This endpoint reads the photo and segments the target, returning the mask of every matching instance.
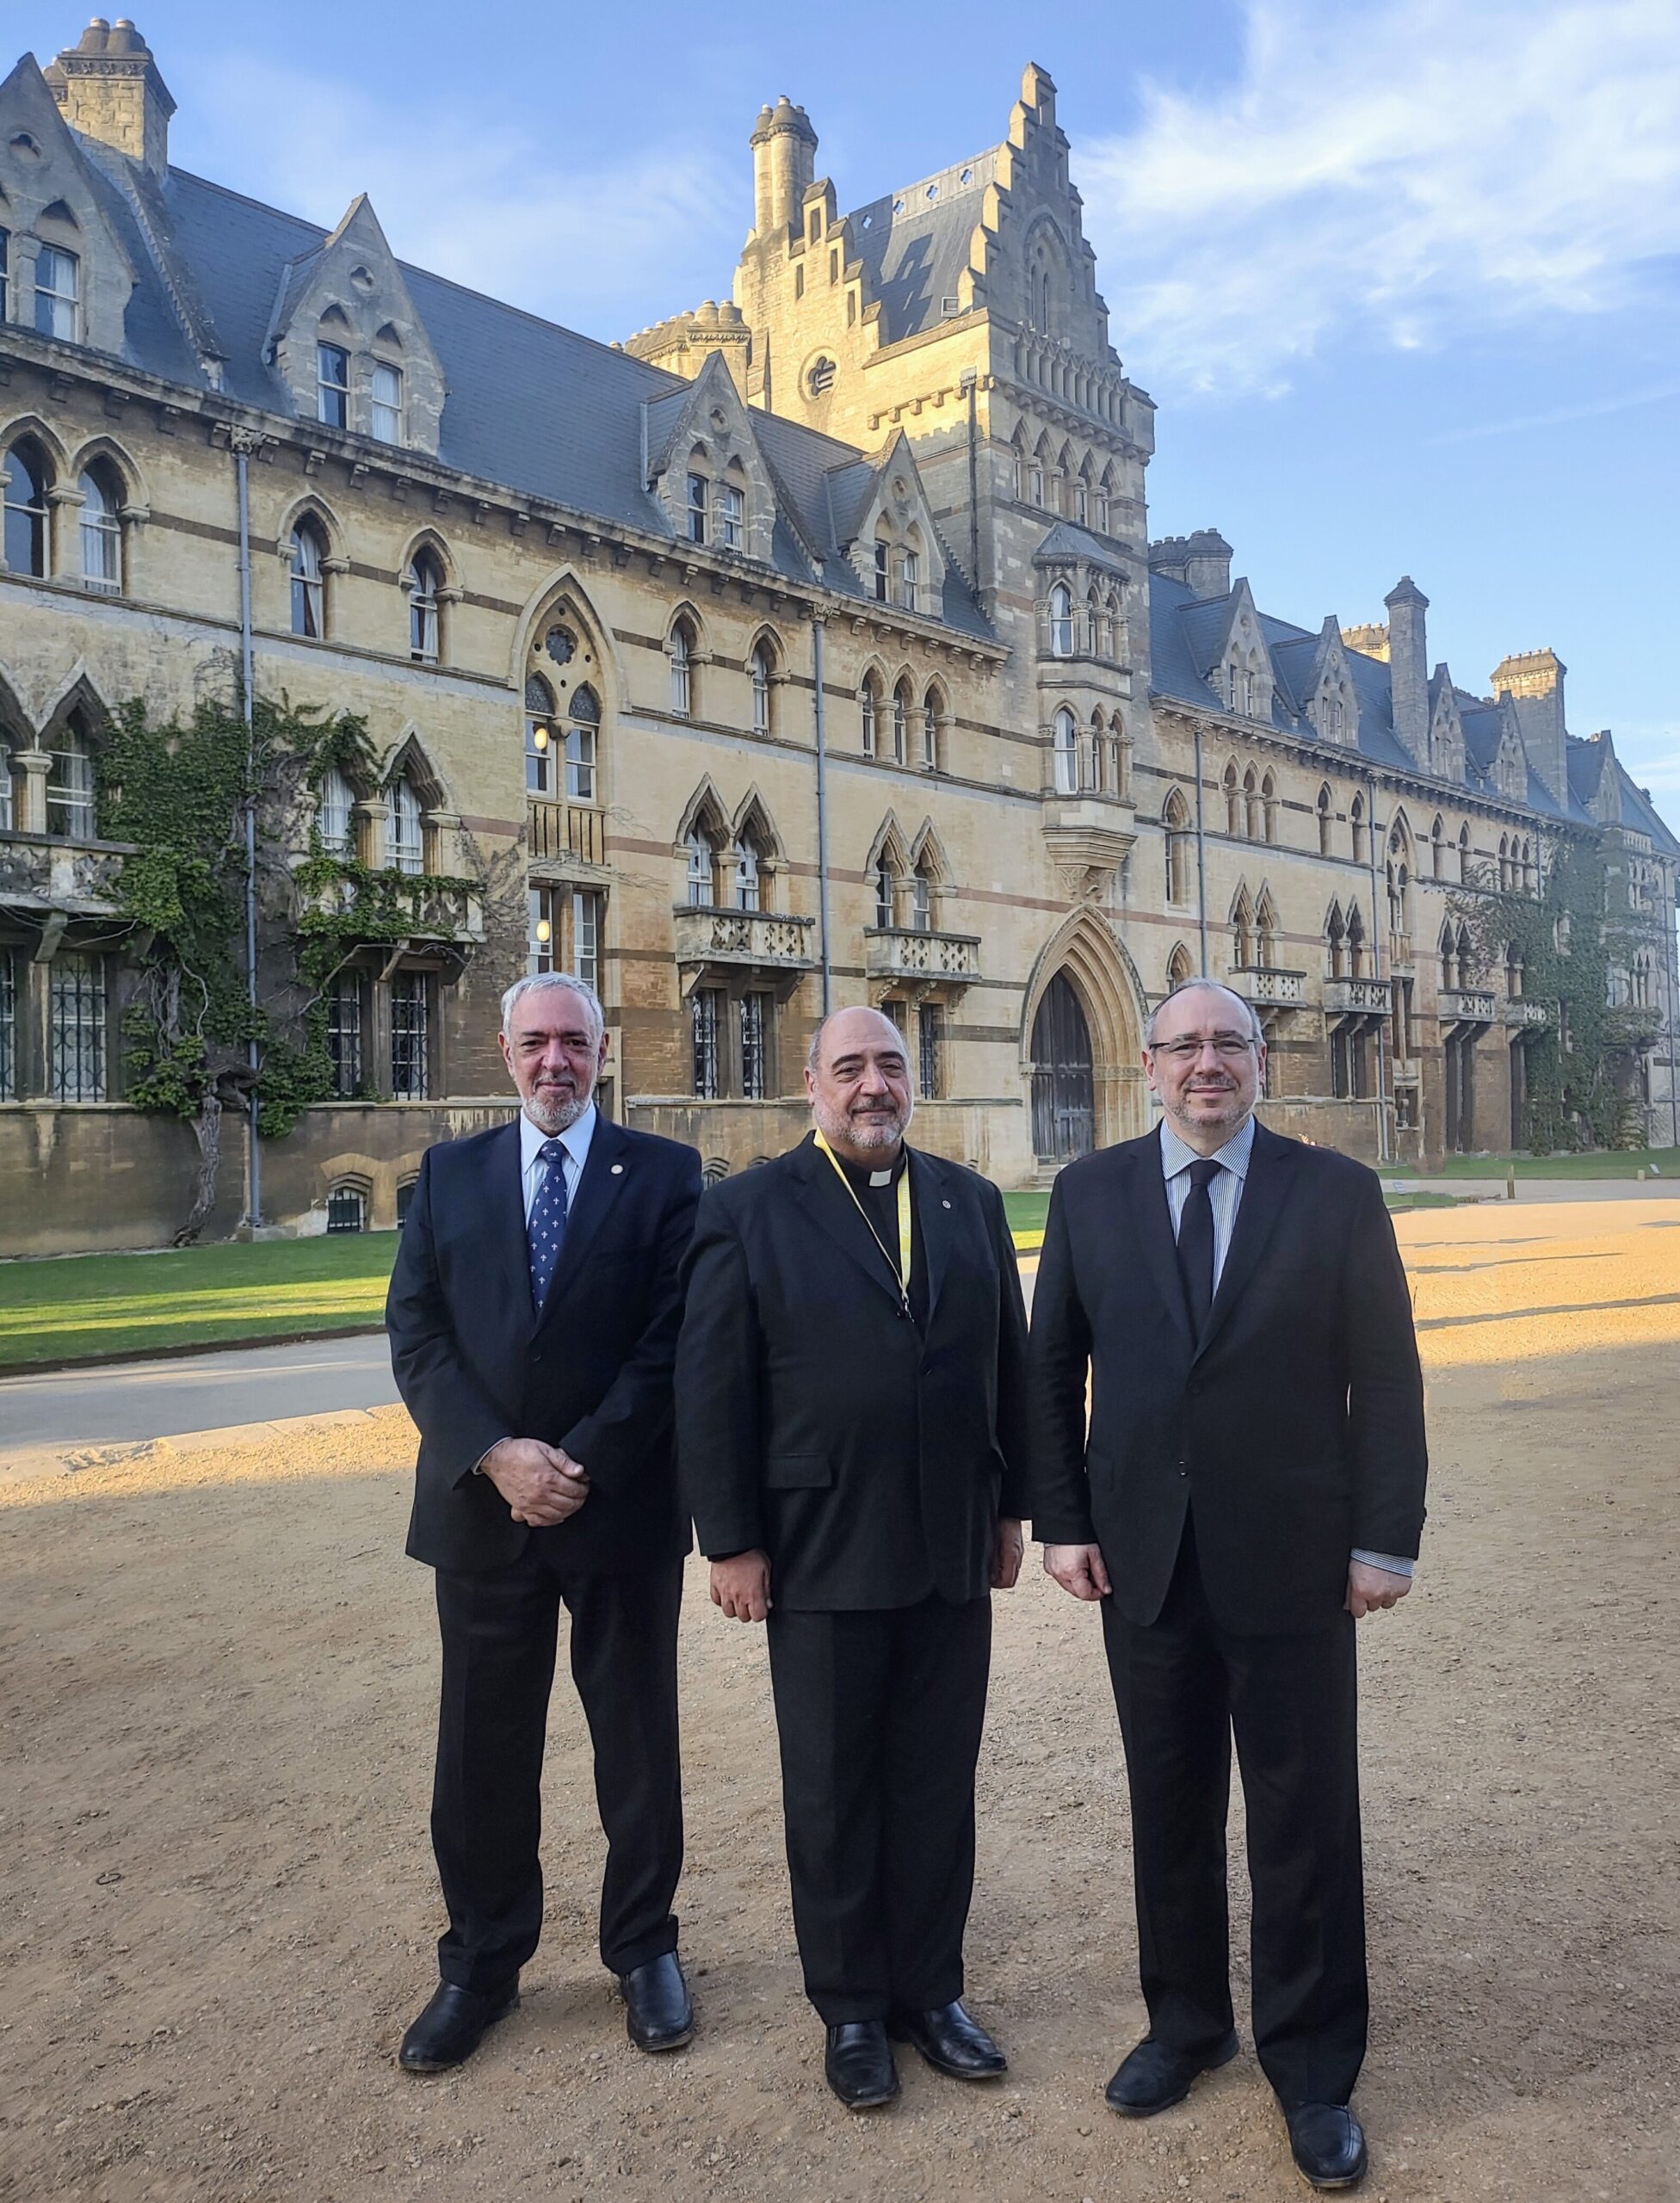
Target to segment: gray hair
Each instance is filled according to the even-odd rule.
[[[559,971],[524,975],[507,989],[501,998],[501,1033],[510,1034],[511,1016],[516,1003],[528,993],[561,989],[571,990],[583,1000],[589,1012],[593,1027],[593,1040],[598,1044],[605,1030],[604,1009],[595,990],[586,982],[574,975]]]
[[[1220,994],[1237,1004],[1244,1014],[1248,1027],[1247,1037],[1257,1045],[1263,1043],[1263,1028],[1251,1003],[1244,997],[1225,984],[1207,977],[1193,977],[1177,984],[1158,1003],[1146,1021],[1144,1037],[1145,1047],[1153,1050],[1158,1017],[1168,1003],[1183,995],[1197,990]]]
[[[868,1004],[850,1004],[837,1009],[820,1020],[812,1034],[806,1058],[806,1069],[814,1073],[819,1068],[823,1040],[831,1025],[839,1017],[858,1009],[868,1009],[890,1028],[901,1046],[905,1046],[905,1035],[885,1012]]]

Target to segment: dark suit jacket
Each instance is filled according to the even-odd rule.
[[[706,1194],[686,1268],[686,1302],[677,1363],[679,1454],[683,1492],[708,1555],[763,1547],[770,1558],[772,1601],[789,1610],[871,1610],[909,1605],[934,1592],[955,1601],[987,1592],[998,1516],[1025,1509],[1026,1326],[1012,1242],[998,1190],[968,1169],[914,1150],[909,1162],[915,1225],[926,1254],[930,1307],[925,1336],[900,1309],[899,1292],[879,1248],[828,1159],[808,1140],[781,1157],[728,1181]]]
[[[561,1446],[589,1472],[591,1490],[584,1507],[564,1524],[546,1531],[576,1568],[606,1570],[649,1566],[689,1551],[689,1526],[676,1497],[670,1379],[680,1313],[679,1272],[700,1195],[700,1157],[689,1147],[621,1128],[598,1115],[584,1171],[572,1201],[560,1259],[540,1317],[531,1311],[518,1123],[428,1150],[414,1189],[389,1290],[386,1318],[398,1386],[422,1435],[407,1552],[426,1564],[468,1572],[497,1569],[517,1558],[529,1536],[491,1481],[472,1472],[483,1454],[503,1436],[533,1437]]]
[[[1156,1132],[1071,1163],[1055,1182],[1035,1293],[1032,1345],[1035,1419],[1034,1532],[1045,1542],[1100,1544],[1121,1613],[1146,1626],[1159,1614],[1191,1505],[1199,1564],[1215,1620],[1238,1634],[1275,1634],[1325,1626],[1341,1610],[1352,1548],[1415,1558],[1424,1521],[1426,1461],[1422,1385],[1408,1287],[1377,1177],[1340,1154],[1281,1138],[1257,1124],[1251,1165],[1201,1349],[1192,1347]],[[1087,1367],[1092,1388],[1089,1435],[1086,1429]]]

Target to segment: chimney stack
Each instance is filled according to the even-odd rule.
[[[1509,693],[1514,700],[1523,743],[1529,762],[1560,805],[1567,805],[1567,774],[1564,685],[1566,669],[1550,648],[1510,655],[1494,670],[1491,682],[1495,695]]]
[[[1384,601],[1388,612],[1388,650],[1393,722],[1397,738],[1420,768],[1428,770],[1430,711],[1427,662],[1426,614],[1429,601],[1408,576],[1403,576]]]
[[[1148,546],[1149,570],[1182,583],[1205,602],[1230,595],[1232,549],[1215,528],[1197,530],[1188,536],[1160,539]]]
[[[161,178],[168,166],[168,122],[176,108],[147,46],[130,19],[119,19],[114,24],[96,16],[74,47],[62,52],[43,73],[71,128],[143,164],[154,176]]]

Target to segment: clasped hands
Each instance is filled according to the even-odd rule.
[[[491,1448],[479,1466],[508,1503],[515,1521],[534,1527],[552,1527],[565,1521],[584,1504],[590,1490],[587,1472],[561,1448],[534,1439],[506,1438]]]
[[[1096,1601],[1109,1595],[1112,1586],[1100,1546],[1094,1544],[1047,1545],[1044,1551],[1045,1570],[1071,1595],[1084,1601]],[[1409,1577],[1357,1561],[1350,1561],[1344,1603],[1346,1610],[1358,1620],[1369,1614],[1390,1609],[1409,1593],[1412,1582]]]
[[[767,1552],[755,1548],[710,1564],[710,1596],[727,1618],[750,1623],[765,1620],[773,1605],[769,1592],[770,1568]],[[992,1588],[1004,1589],[1014,1587],[1022,1562],[1024,1542],[1021,1521],[1005,1517],[998,1521],[990,1576]]]

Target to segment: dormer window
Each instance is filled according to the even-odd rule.
[[[317,347],[317,377],[318,420],[322,423],[342,430],[349,428],[349,354],[344,347],[320,341]]]
[[[903,608],[913,610],[917,609],[919,583],[919,556],[914,549],[905,549],[901,554],[900,564],[899,602]]]
[[[0,229],[0,324],[9,319],[9,232]]]
[[[744,538],[744,495],[742,488],[726,480],[720,487],[719,515],[720,540],[723,547],[738,551],[743,547]]]
[[[885,603],[890,599],[891,552],[889,542],[878,539],[874,546],[874,576],[875,601]]]
[[[76,256],[60,248],[43,245],[38,252],[35,272],[35,326],[38,333],[65,342],[77,342],[79,293],[79,263]]]
[[[687,491],[688,539],[696,544],[704,544],[707,539],[707,502],[709,484],[704,475],[691,472],[688,477]]]
[[[403,400],[403,376],[400,368],[376,361],[373,371],[371,410],[371,433],[375,439],[394,446],[404,441]]]

